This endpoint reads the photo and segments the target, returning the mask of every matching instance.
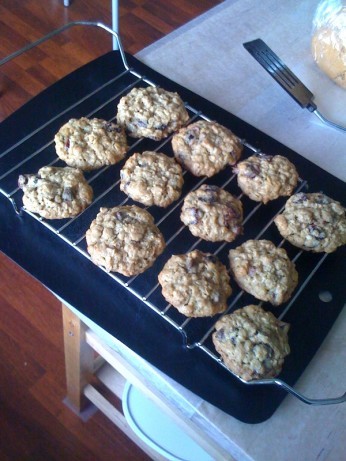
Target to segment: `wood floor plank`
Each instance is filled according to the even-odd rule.
[[[151,9],[145,8],[145,4],[144,7],[139,7],[133,10],[133,14],[138,18],[141,18],[142,21],[147,24],[154,28],[160,35],[165,35],[169,33],[174,30],[174,27],[170,25],[164,20],[162,20],[162,17],[155,14],[155,12]]]

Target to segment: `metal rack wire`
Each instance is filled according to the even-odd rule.
[[[90,261],[90,256],[86,250],[85,233],[100,207],[110,202],[115,206],[133,203],[130,199],[120,192],[118,185],[121,179],[115,179],[109,172],[119,171],[120,167],[105,167],[86,175],[89,184],[97,189],[93,203],[79,215],[71,219],[49,221],[30,212],[21,206],[21,192],[17,184],[19,174],[32,172],[33,166],[58,165],[62,162],[56,157],[53,138],[44,137],[45,142],[36,146],[31,152],[25,151],[25,156],[17,155],[21,148],[34,145],[34,138],[48,128],[56,132],[65,121],[79,111],[83,112],[83,116],[105,118],[109,121],[114,121],[117,101],[134,87],[146,85],[157,86],[153,82],[129,67],[120,39],[116,33],[103,24],[81,21],[68,24],[0,61],[1,65],[57,34],[73,26],[99,26],[116,37],[124,66],[123,70],[101,86],[83,97],[57,114],[53,114],[45,123],[0,153],[0,192],[10,200],[16,213],[26,213],[43,225]],[[153,267],[144,273],[129,278],[113,273],[106,273],[116,282],[126,289],[181,333],[185,346],[191,349],[198,348],[222,366],[224,366],[211,345],[210,337],[217,319],[198,320],[184,317],[162,298],[157,280],[160,263],[156,262]],[[155,214],[156,224],[159,228],[171,228],[170,221],[174,220],[175,226],[170,234],[165,231],[166,248],[165,257],[178,247],[188,252],[205,244],[201,239],[192,238],[186,230],[186,226],[181,223],[177,214],[187,192],[199,188],[208,178],[191,178],[185,170],[183,179],[191,186],[180,199],[163,211],[153,207],[145,207]],[[338,398],[326,399],[309,399],[296,391],[286,383],[278,379],[255,380],[248,382],[235,375],[239,379],[247,385],[277,385],[306,403],[316,405],[334,404],[346,401],[346,394]],[[315,261],[310,271],[300,283],[290,302],[283,307],[278,317],[282,320],[315,273],[323,263],[327,255],[323,254]],[[224,173],[217,177],[218,186],[228,190],[236,190],[235,174]],[[271,228],[275,216],[282,211],[284,205],[280,204],[262,227],[256,229],[255,239],[263,237]],[[247,226],[264,205],[253,202],[248,204],[243,224],[246,232]],[[130,145],[127,156],[136,151],[147,150],[147,139],[129,140]],[[210,120],[208,116],[185,102],[190,118],[189,123],[201,119]],[[225,242],[210,246],[209,253],[225,258],[229,244]],[[150,149],[171,155],[170,136]],[[224,315],[232,311],[246,294],[242,291],[236,290]],[[241,140],[244,147],[244,157],[262,152],[245,140]],[[94,106],[93,99],[100,96],[105,89],[110,89],[111,95]],[[301,179],[295,192],[307,189],[307,182]],[[290,258],[297,264],[303,251],[298,251]],[[131,81],[119,91],[118,84],[124,81],[125,77]],[[83,106],[86,102],[93,107],[84,114]],[[277,246],[285,245],[285,241],[281,240]],[[111,106],[113,116],[108,118]],[[244,198],[241,193],[237,198]]]

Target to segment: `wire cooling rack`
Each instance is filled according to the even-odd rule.
[[[115,166],[106,167],[84,175],[94,191],[94,199],[92,204],[78,216],[65,220],[46,220],[32,213],[21,206],[21,191],[17,185],[18,175],[35,172],[41,167],[47,165],[64,166],[55,153],[54,135],[67,120],[81,113],[87,118],[96,117],[112,121],[116,119],[115,108],[121,97],[128,93],[132,88],[151,85],[156,86],[155,82],[147,78],[129,66],[119,36],[108,27],[101,23],[79,21],[66,25],[0,61],[1,65],[73,26],[86,26],[99,27],[116,37],[124,69],[105,83],[58,113],[54,113],[40,126],[20,139],[0,153],[0,192],[10,200],[16,213],[26,213],[43,225],[86,258],[92,263],[86,248],[85,233],[100,207],[115,206],[135,203],[119,190],[119,173],[123,162]],[[211,339],[215,323],[220,316],[204,319],[186,318],[163,299],[157,279],[158,272],[170,255],[189,252],[196,248],[214,254],[226,263],[230,244],[226,242],[214,244],[193,237],[179,219],[180,208],[187,193],[200,187],[203,183],[210,182],[229,191],[242,201],[244,209],[244,235],[234,243],[238,245],[249,238],[267,238],[275,241],[277,246],[285,246],[286,242],[279,237],[273,226],[274,217],[284,209],[284,203],[278,200],[276,205],[268,211],[268,207],[260,203],[253,202],[238,191],[235,175],[226,169],[214,178],[196,178],[184,170],[184,187],[182,197],[166,209],[160,210],[156,207],[146,207],[154,217],[157,225],[164,234],[166,242],[166,249],[153,266],[144,273],[129,278],[113,273],[107,273],[114,281],[124,287],[149,308],[181,333],[185,346],[190,349],[198,348],[217,362],[220,366],[225,367],[215,352]],[[300,278],[299,284],[291,299],[274,312],[279,319],[284,320],[287,314],[327,258],[327,254],[314,255],[309,263],[300,268],[300,262],[304,251],[294,249],[288,245],[286,249],[297,268]],[[314,405],[336,404],[346,401],[346,393],[338,398],[320,399],[311,399],[298,392],[281,379],[269,379],[246,381],[237,376],[246,385],[277,385],[306,403]],[[158,143],[147,139],[129,140],[128,156],[137,151],[152,150],[172,156],[171,136]],[[246,302],[249,297],[244,291],[238,289],[233,282],[233,292],[226,312],[219,315],[225,315]],[[185,105],[190,117],[188,123],[203,119],[210,120],[208,116],[186,102]],[[243,158],[254,154],[261,155],[261,151],[242,138],[242,143],[244,147]],[[306,180],[300,179],[295,192],[307,190],[309,185]]]

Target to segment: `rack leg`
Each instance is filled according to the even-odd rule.
[[[71,312],[71,310],[62,303],[63,327],[65,361],[67,396],[68,403],[77,414],[81,413],[90,404],[89,400],[85,397],[83,392],[85,387],[90,381],[93,373],[94,357],[93,349],[85,342],[85,326],[77,316]]]
[[[119,0],[111,0],[112,23],[112,28],[115,32],[119,33]],[[117,40],[114,36],[113,39],[113,50],[117,50],[118,49],[118,45]]]
[[[112,28],[115,32],[119,33],[119,0],[111,0],[111,6],[112,24]],[[113,50],[117,50],[119,48],[118,45],[117,39],[114,37],[112,38]],[[69,7],[71,4],[71,0],[63,0],[63,3],[65,7]]]

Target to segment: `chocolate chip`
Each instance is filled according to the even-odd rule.
[[[191,220],[189,221],[189,225],[192,224],[192,225],[197,224],[200,220],[202,216],[202,215],[201,211],[197,208],[193,207],[187,209],[191,217]]]
[[[117,211],[115,215],[117,220],[122,221],[125,217],[125,213],[118,211]]]
[[[217,264],[218,260],[216,256],[211,254],[207,254],[206,256],[207,260],[211,261],[212,263]]]
[[[216,186],[205,186],[203,192],[204,193],[203,195],[199,197],[199,200],[205,203],[213,204],[214,203],[218,200],[218,189],[220,189]]]
[[[272,361],[267,358],[263,361],[263,363],[262,364],[266,371],[270,371],[272,370],[272,366],[273,366],[271,362]]]
[[[249,179],[253,179],[260,174],[260,167],[257,165],[247,164],[244,173],[245,176],[251,178]]]
[[[330,200],[329,197],[328,197],[323,194],[318,194],[315,196],[315,200],[317,204],[326,205],[330,204]]]
[[[142,120],[137,120],[134,122],[138,127],[145,128],[147,127],[147,122]]]
[[[269,344],[263,343],[262,344],[267,353],[267,358],[273,358],[274,354],[274,350],[273,349]]]
[[[224,226],[229,229],[232,227],[233,227],[234,221],[234,215],[230,209],[229,209],[223,214]]]
[[[228,228],[230,228],[239,227],[239,231],[240,230],[240,226],[234,226],[235,222],[234,223],[235,220],[240,218],[239,212],[231,206],[229,204],[223,214],[224,222],[224,226]]]
[[[186,268],[188,272],[193,272],[193,274],[196,270],[197,262],[195,258],[188,258],[186,261]]]
[[[215,335],[218,340],[223,341],[224,341],[225,337],[225,330],[226,329],[222,328],[218,330]]]
[[[138,161],[138,166],[146,168],[147,167],[151,165],[145,160],[142,159],[144,158],[139,158]]]
[[[252,277],[255,275],[256,271],[256,269],[252,266],[250,266],[248,270],[248,274],[251,278]]]
[[[122,129],[122,128],[117,125],[114,124],[110,122],[107,122],[103,124],[104,128],[107,132],[114,132],[121,133]]]
[[[318,240],[322,240],[326,238],[326,234],[324,230],[314,224],[310,224],[308,227],[308,230],[311,236]]]
[[[197,126],[194,127],[186,131],[185,135],[185,139],[188,144],[191,144],[194,139],[198,138],[200,130],[199,129]]]
[[[187,156],[186,155],[184,152],[178,151],[176,154],[176,156],[177,160],[181,162],[183,165],[184,163],[184,162]]]
[[[26,184],[27,186],[28,180],[28,175],[20,175],[18,179],[18,187],[22,189]]]
[[[204,190],[211,191],[218,191],[219,189],[219,187],[214,185],[204,185]]]
[[[73,188],[69,187],[66,187],[63,189],[62,198],[65,201],[72,201],[74,197],[74,192]]]
[[[167,129],[167,124],[161,124],[157,126],[155,126],[156,131],[157,130],[163,131]]]
[[[292,201],[294,203],[302,203],[308,199],[307,195],[303,193],[299,193],[295,195]]]
[[[18,179],[18,187],[21,188],[22,188],[27,185],[30,187],[36,186],[41,178],[40,175],[26,174],[28,175],[20,175]]]

